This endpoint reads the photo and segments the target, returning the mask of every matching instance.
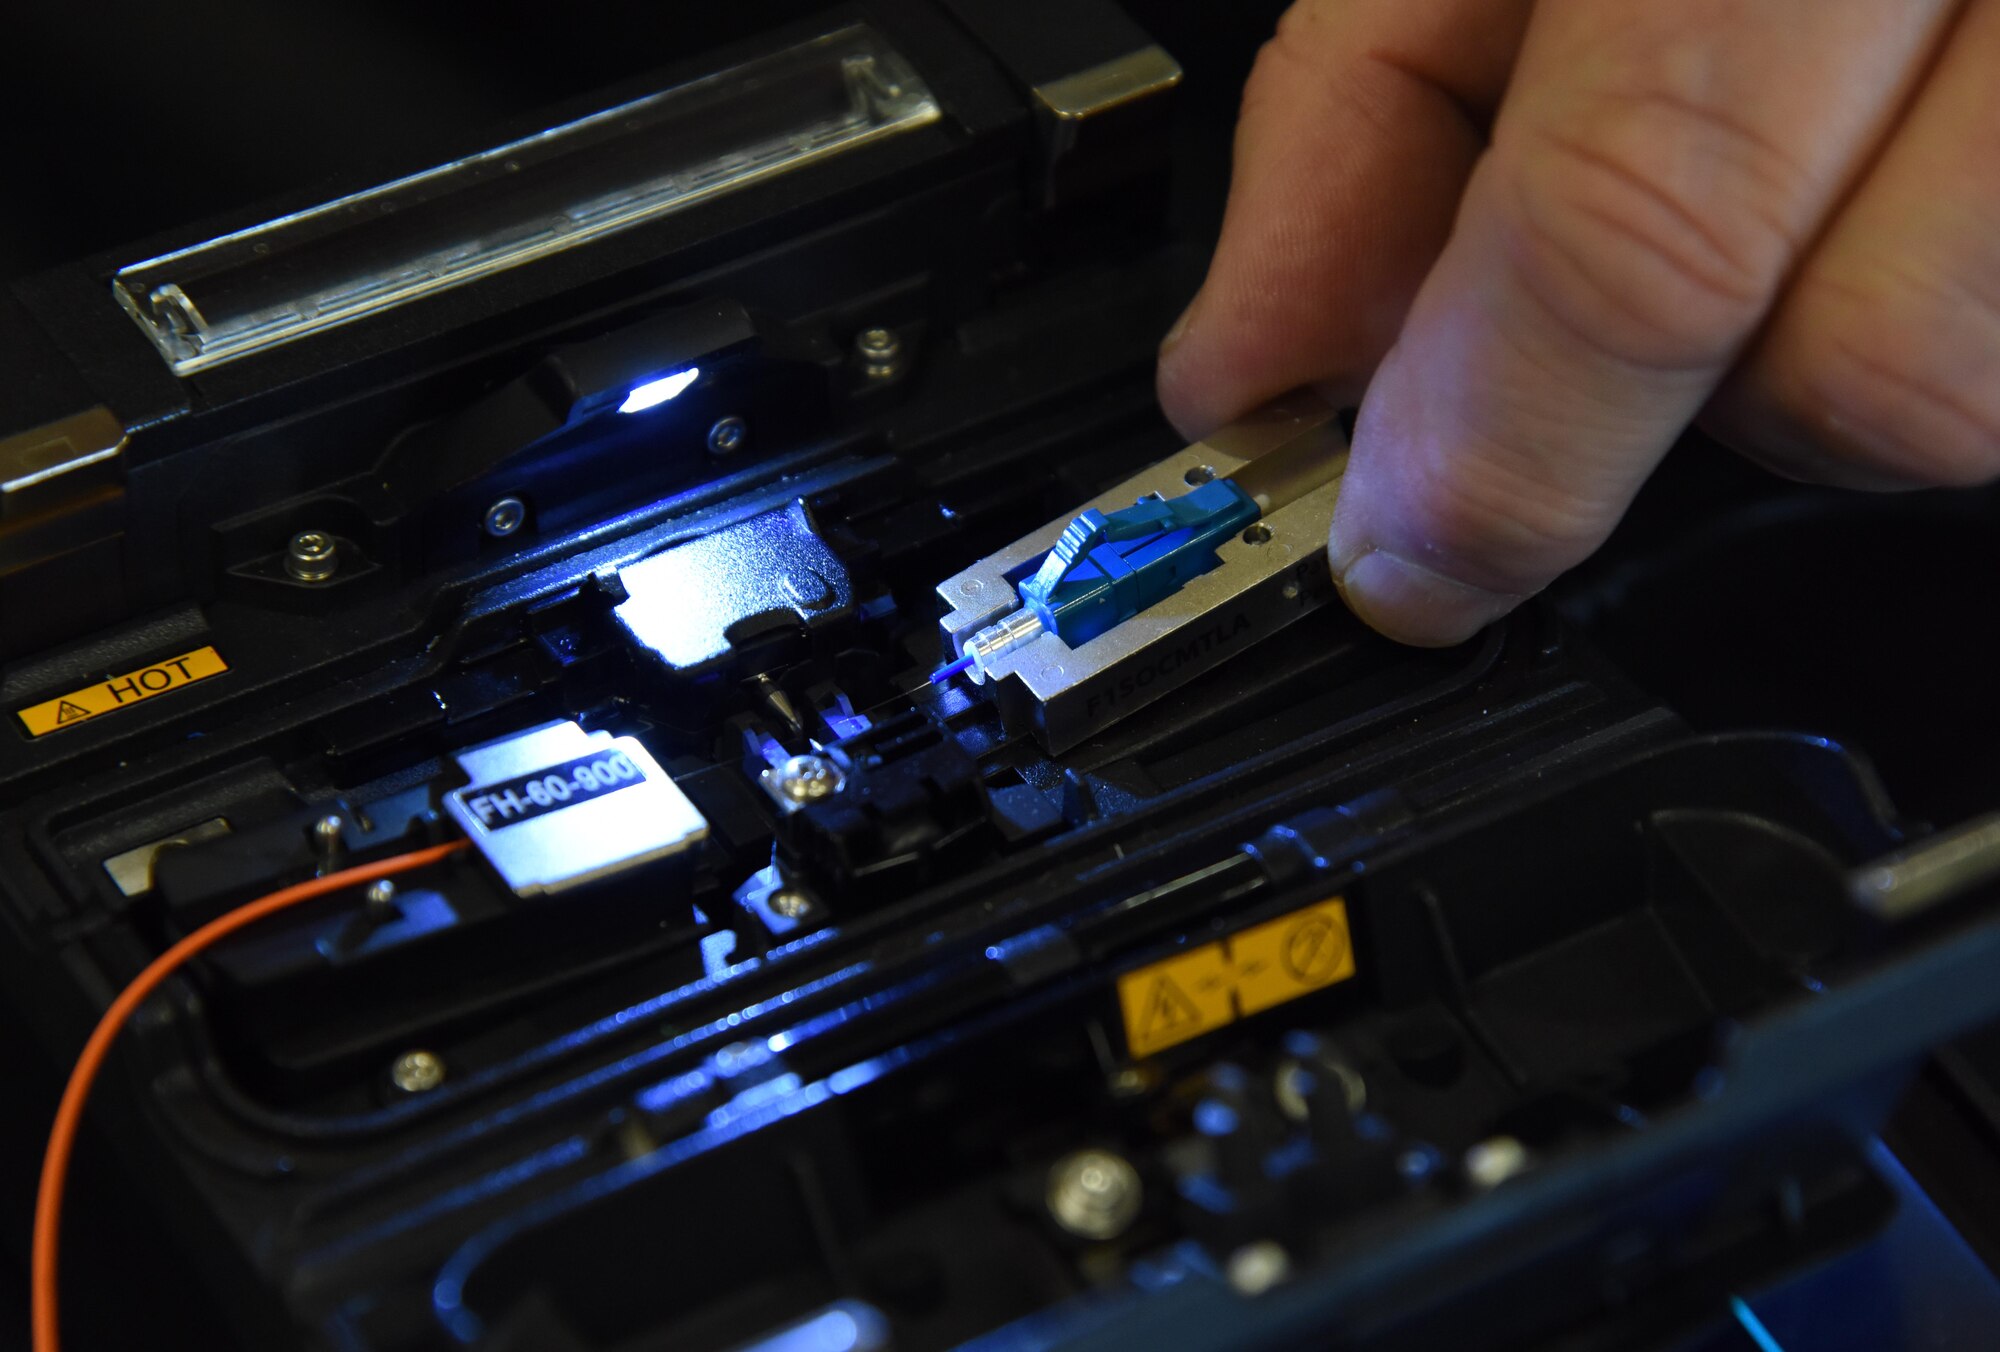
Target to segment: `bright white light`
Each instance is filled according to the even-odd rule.
[[[688,389],[700,375],[699,368],[692,367],[646,382],[632,389],[618,411],[622,413],[635,413],[674,399]]]

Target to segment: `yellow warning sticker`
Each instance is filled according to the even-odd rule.
[[[1237,975],[1235,990],[1241,1015],[1248,1016],[1355,975],[1355,965],[1344,902],[1333,898],[1224,939]]]
[[[1332,898],[1187,952],[1123,974],[1116,983],[1129,1049],[1136,1058],[1146,1056],[1355,975],[1356,967],[1344,899]]]
[[[214,647],[206,646],[20,710],[17,715],[31,737],[40,737],[225,672],[229,667]]]
[[[1142,1055],[1230,1024],[1238,1017],[1234,1003],[1235,975],[1220,944],[1211,944],[1122,975],[1117,985],[1128,1040],[1134,1055]]]

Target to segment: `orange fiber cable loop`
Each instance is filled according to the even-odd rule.
[[[469,841],[457,840],[337,872],[276,891],[215,919],[179,941],[148,965],[115,999],[97,1024],[70,1074],[51,1129],[40,1178],[33,1232],[32,1269],[33,1352],[60,1352],[58,1329],[58,1244],[62,1200],[70,1162],[85,1102],[116,1036],[133,1013],[187,960],[230,934],[269,915],[335,891],[424,867],[468,848]]]

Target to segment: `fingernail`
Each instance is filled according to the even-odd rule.
[[[1194,303],[1190,302],[1166,333],[1159,344],[1158,352],[1160,356],[1164,356],[1183,339],[1188,329],[1194,309]]]
[[[1420,647],[1446,647],[1468,639],[1489,623],[1514,609],[1526,598],[1521,595],[1492,592],[1453,580],[1387,550],[1375,547],[1359,554],[1342,568],[1336,563],[1336,586],[1352,611],[1372,628],[1397,641]]]

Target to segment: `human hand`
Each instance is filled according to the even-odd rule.
[[[1245,95],[1226,221],[1205,285],[1162,349],[1158,389],[1169,418],[1192,437],[1300,383],[1350,402],[1367,389],[1329,547],[1335,575],[1355,612],[1389,636],[1426,646],[1457,642],[1516,605],[1598,547],[1680,430],[1695,419],[1781,474],[1837,484],[1882,488],[1976,483],[2000,473],[2000,0],[1298,0],[1260,56]]]

